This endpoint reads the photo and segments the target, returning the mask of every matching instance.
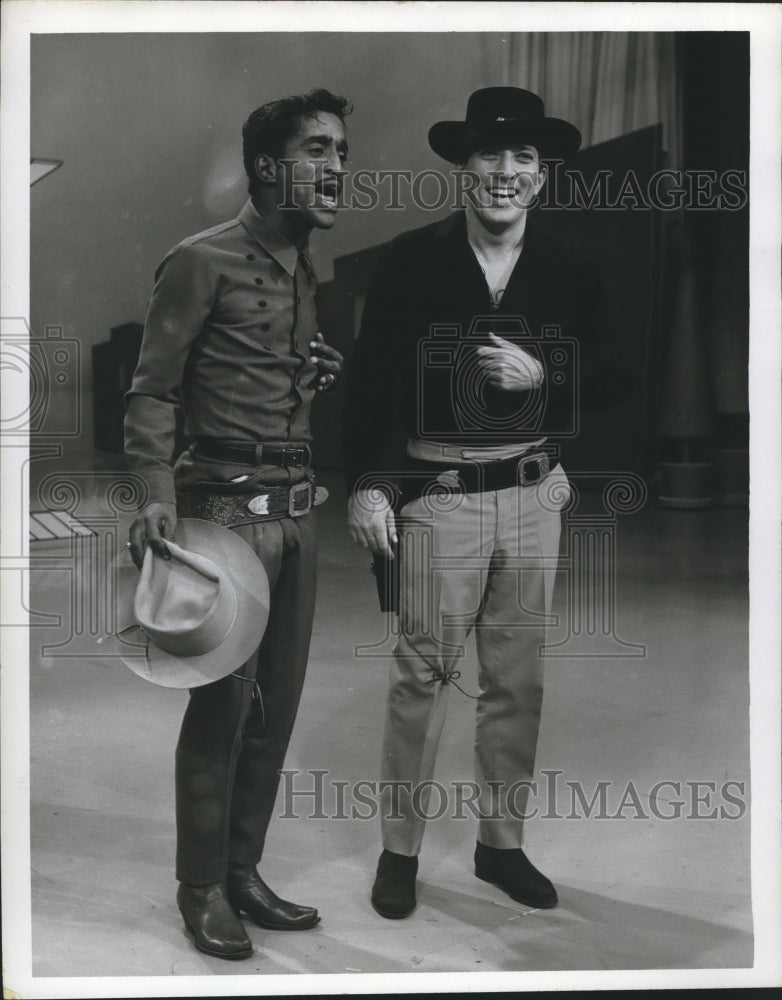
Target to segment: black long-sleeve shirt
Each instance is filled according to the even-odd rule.
[[[382,455],[396,418],[409,438],[471,447],[531,442],[544,437],[556,441],[577,435],[580,410],[608,407],[625,395],[628,386],[620,371],[600,355],[606,324],[604,291],[597,268],[545,234],[545,219],[533,212],[528,216],[523,248],[497,310],[493,310],[487,282],[467,239],[464,212],[458,212],[441,222],[403,234],[391,243],[373,279],[364,310],[361,330],[348,371],[344,437],[347,482],[350,490],[366,473],[383,473]],[[509,391],[489,386],[473,352],[490,331],[521,346],[544,364],[544,380],[540,390]]]

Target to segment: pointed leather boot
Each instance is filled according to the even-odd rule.
[[[500,888],[516,901],[535,908],[552,908],[558,904],[557,892],[551,881],[534,867],[521,849],[500,849],[488,847],[477,841],[474,859],[476,876]]]
[[[376,876],[372,891],[371,900],[373,907],[380,915],[389,919],[401,919],[410,915],[416,907],[415,885],[418,866],[418,857],[401,855],[384,849],[378,863]]]
[[[243,912],[255,923],[263,928],[273,930],[303,930],[312,928],[319,923],[320,918],[315,908],[300,905],[279,898],[261,879],[253,866],[243,866],[229,869],[226,882],[228,900],[237,915]]]
[[[187,930],[193,935],[196,948],[205,954],[228,959],[243,959],[253,954],[253,946],[242,925],[229,903],[222,883],[199,886],[192,886],[180,883],[177,893],[177,903]]]

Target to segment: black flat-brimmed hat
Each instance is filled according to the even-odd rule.
[[[544,116],[544,103],[539,96],[529,91],[513,87],[491,87],[476,91],[468,99],[466,121],[441,121],[434,124],[428,134],[430,146],[437,154],[450,162],[461,162],[474,150],[484,145],[510,141],[522,142],[534,146],[541,157],[566,157],[576,152],[581,143],[581,134],[575,126],[564,120]]]

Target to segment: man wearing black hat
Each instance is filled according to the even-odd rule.
[[[315,392],[331,389],[340,373],[341,357],[318,333],[314,273],[306,250],[312,228],[329,229],[335,223],[347,149],[344,122],[350,103],[323,89],[262,105],[251,114],[243,127],[243,153],[251,196],[237,218],[182,241],[160,264],[146,320],[140,359],[127,400],[125,435],[128,464],[147,484],[148,502],[130,530],[130,552],[140,567],[147,546],[159,557],[169,557],[165,542],[174,540],[178,517],[214,521],[245,539],[263,565],[271,591],[268,624],[259,649],[246,663],[230,663],[215,682],[192,688],[176,751],[177,904],[199,950],[223,958],[246,958],[254,951],[239,914],[268,929],[296,931],[313,927],[320,921],[316,909],[279,899],[257,872],[305,676],[315,601],[316,539],[312,510],[321,497],[310,468],[310,409]],[[176,409],[181,397],[192,442],[171,469]]]
[[[400,578],[399,637],[392,662],[382,758],[383,848],[372,893],[373,907],[386,918],[403,918],[413,911],[419,854],[448,691],[471,630],[475,629],[479,666],[475,751],[479,824],[474,873],[534,908],[556,906],[557,891],[521,850],[526,797],[533,771],[542,699],[542,650],[556,569],[562,509],[570,496],[567,478],[557,462],[557,435],[572,432],[576,400],[605,390],[608,371],[600,366],[596,346],[602,331],[599,284],[595,270],[546,237],[544,218],[530,210],[547,177],[543,157],[567,157],[578,149],[581,135],[572,124],[545,116],[540,97],[518,88],[487,88],[470,96],[465,122],[437,122],[428,133],[433,150],[458,167],[467,206],[441,222],[402,235],[391,244],[371,286],[349,374],[344,436],[349,491],[348,527],[354,540],[387,560],[396,559]],[[382,454],[397,413],[407,438],[407,461],[395,475]]]

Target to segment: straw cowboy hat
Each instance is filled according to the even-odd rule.
[[[437,154],[452,163],[463,162],[470,151],[491,144],[515,141],[534,146],[541,157],[566,157],[577,151],[581,143],[581,135],[578,129],[568,122],[557,118],[545,117],[543,100],[533,92],[514,87],[491,87],[476,91],[469,97],[465,121],[441,121],[434,124],[428,134],[430,146]]]
[[[266,627],[269,607],[269,583],[262,564],[251,548],[238,534],[218,525],[199,519],[180,518],[173,541],[165,542],[171,557],[167,560],[146,549],[140,575],[125,552],[115,562],[118,598],[116,633],[120,640],[120,658],[139,676],[163,687],[192,688],[215,681],[238,669],[258,647]]]

